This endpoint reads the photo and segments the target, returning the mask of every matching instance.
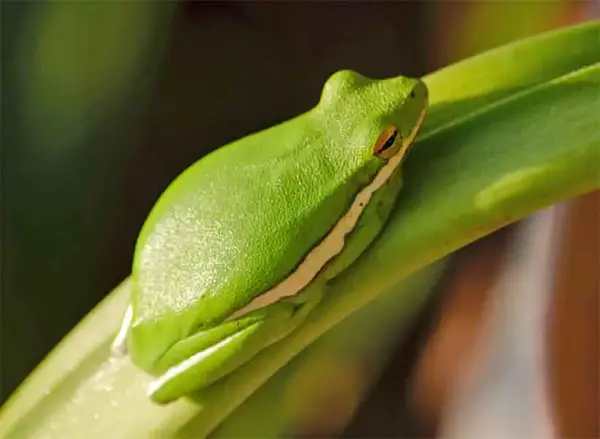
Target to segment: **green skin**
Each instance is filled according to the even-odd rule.
[[[328,282],[347,268],[371,243],[383,227],[401,187],[400,165],[396,167],[365,203],[355,200],[394,156],[397,162],[404,157],[422,122],[427,108],[427,88],[420,80],[401,77],[382,80],[370,79],[348,70],[335,73],[326,82],[319,103],[311,110],[288,121],[233,142],[204,157],[181,174],[162,195],[148,217],[137,241],[132,273],[134,285],[128,322],[124,324],[128,352],[136,365],[158,378],[150,385],[149,395],[156,403],[165,403],[206,387],[244,364],[266,347],[290,334],[306,317],[326,293]],[[347,225],[338,251],[321,260],[311,276],[295,273],[302,283],[287,290],[283,298],[267,299],[265,293],[300,269],[311,251],[326,255],[330,250],[316,249],[350,211],[358,220]]]

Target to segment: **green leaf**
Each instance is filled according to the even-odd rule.
[[[490,232],[546,206],[600,188],[600,24],[596,22],[546,34],[486,53],[425,77],[431,94],[431,110],[425,129],[405,166],[405,185],[391,220],[382,235],[349,272],[337,279],[330,294],[305,324],[283,341],[269,348],[229,377],[191,399],[183,399],[165,407],[152,404],[144,394],[149,377],[134,368],[126,358],[109,358],[109,347],[125,308],[130,286],[127,282],[118,288],[66,338],[7,403],[0,414],[0,437],[189,437],[192,425],[194,438],[209,434],[271,376],[321,335],[419,269]]]
[[[378,376],[398,342],[398,335],[408,330],[418,316],[419,309],[426,304],[445,273],[450,258],[444,258],[402,281],[399,285],[384,293],[326,333],[281,369],[253,394],[211,434],[211,439],[248,437],[264,439],[286,437],[286,433],[314,422],[314,413],[324,409],[327,402],[320,398],[325,391],[326,401],[332,394],[341,399],[342,391],[346,408],[354,402],[358,402]],[[199,428],[193,421],[177,433],[183,436],[193,436]],[[347,416],[351,414],[339,407],[328,411],[328,420],[335,419],[339,422],[340,413]]]

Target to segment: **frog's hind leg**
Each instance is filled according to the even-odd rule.
[[[185,395],[202,389],[229,374],[250,360],[266,347],[285,337],[301,323],[319,301],[320,290],[316,290],[299,300],[295,296],[253,311],[243,317],[204,331],[200,331],[177,343],[159,360],[155,367],[163,373],[149,386],[149,395],[155,402],[166,403]]]

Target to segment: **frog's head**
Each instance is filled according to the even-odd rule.
[[[371,154],[387,159],[395,155],[404,156],[408,148],[412,143],[424,119],[427,107],[428,93],[426,85],[420,80],[401,76],[382,80],[365,77],[351,70],[343,70],[335,73],[328,79],[323,89],[318,107],[331,124],[337,125],[339,130],[348,132],[348,137],[358,142],[367,149],[364,153]]]

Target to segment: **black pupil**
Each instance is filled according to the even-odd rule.
[[[386,151],[388,149],[393,146],[397,137],[398,133],[396,130],[393,135],[389,137],[380,150],[380,152]]]

